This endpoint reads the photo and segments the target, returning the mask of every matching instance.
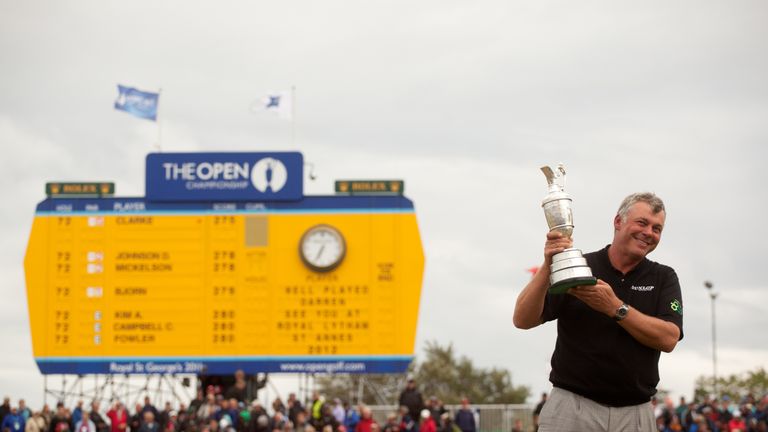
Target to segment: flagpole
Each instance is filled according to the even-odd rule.
[[[156,148],[158,152],[162,152],[162,147],[161,143],[162,137],[162,118],[160,115],[160,103],[159,105],[160,97],[162,92],[162,88],[158,88],[158,94],[157,117],[157,132],[158,130]]]
[[[292,149],[295,149],[295,132],[296,127],[295,104],[295,99],[296,88],[294,84],[291,87],[291,145]]]

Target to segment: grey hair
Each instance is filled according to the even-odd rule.
[[[631,206],[639,202],[644,202],[650,206],[654,214],[661,212],[666,212],[663,201],[656,194],[649,192],[644,192],[640,193],[635,193],[628,196],[623,200],[616,214],[621,217],[622,221],[626,221],[627,214]]]

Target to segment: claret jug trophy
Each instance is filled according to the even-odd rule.
[[[548,185],[548,195],[543,199],[542,205],[550,231],[558,231],[568,238],[572,237],[573,229],[572,199],[565,191],[565,169],[563,164],[559,164],[556,172],[548,166],[540,167],[547,179]],[[569,248],[553,256],[550,271],[550,283],[549,292],[555,294],[565,293],[570,288],[582,285],[595,285],[598,281],[593,275],[580,249]],[[560,184],[556,181],[561,178]]]

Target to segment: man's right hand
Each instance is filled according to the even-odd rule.
[[[571,238],[565,236],[558,231],[549,231],[546,236],[547,238],[544,249],[545,263],[547,266],[551,265],[553,255],[561,252],[564,250],[573,246],[573,242]]]

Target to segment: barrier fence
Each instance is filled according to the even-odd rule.
[[[533,406],[525,404],[490,404],[488,405],[472,405],[471,407],[475,415],[475,419],[477,428],[477,432],[511,432],[516,419],[521,419],[524,431],[529,431],[533,430],[532,418]],[[386,422],[386,418],[388,414],[397,412],[398,407],[393,405],[374,405],[369,407],[371,408],[374,420],[382,425]],[[462,407],[459,405],[445,405],[445,408],[450,412],[452,416]]]

